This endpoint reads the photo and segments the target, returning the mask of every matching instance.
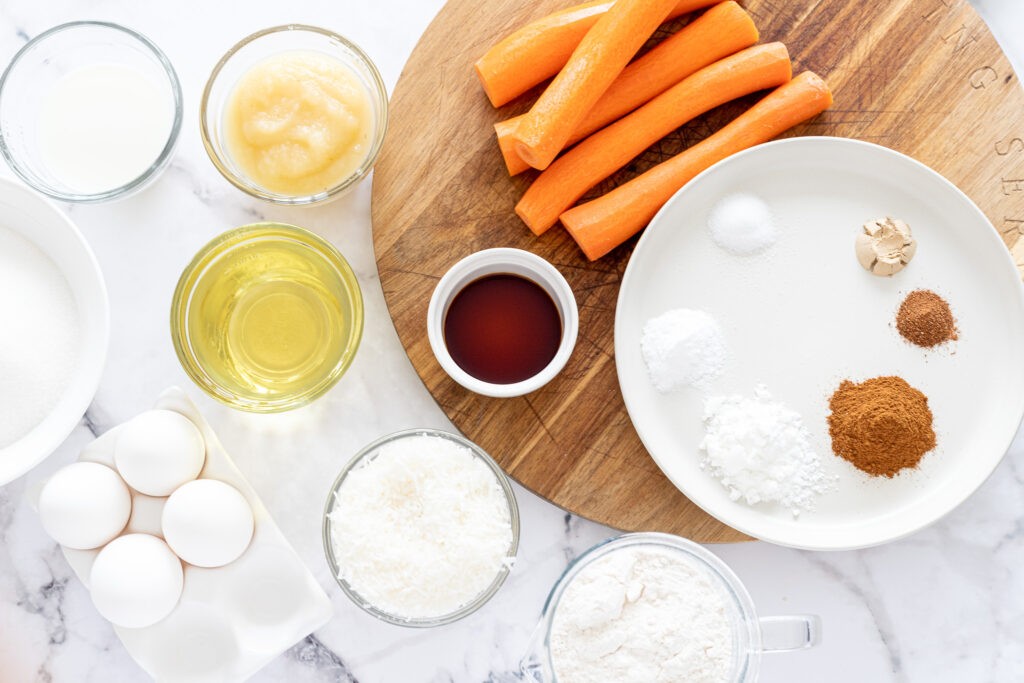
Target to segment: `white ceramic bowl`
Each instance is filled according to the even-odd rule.
[[[63,395],[47,417],[19,440],[0,450],[0,485],[6,484],[31,469],[55,450],[81,420],[97,389],[107,354],[109,330],[109,306],[105,284],[98,262],[83,236],[71,221],[52,203],[42,196],[11,180],[0,179],[0,228],[9,229],[21,234],[50,257],[65,276],[74,295],[81,322],[81,349],[78,364]]]
[[[478,394],[493,397],[510,397],[524,395],[543,387],[562,370],[570,357],[577,339],[579,320],[577,304],[569,284],[554,266],[539,256],[523,250],[508,248],[493,248],[474,253],[464,258],[451,267],[439,281],[430,300],[427,317],[428,338],[435,357],[449,376],[460,385]],[[444,338],[444,321],[452,299],[470,282],[493,274],[512,274],[530,279],[544,288],[557,306],[562,322],[562,338],[555,355],[545,368],[531,378],[511,384],[494,384],[477,379],[459,367],[448,351]]]

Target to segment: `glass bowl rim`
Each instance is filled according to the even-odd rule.
[[[288,411],[310,403],[323,395],[337,383],[353,362],[361,342],[364,325],[364,303],[358,279],[347,260],[336,247],[320,235],[301,227],[277,221],[265,221],[244,225],[222,232],[203,245],[182,271],[172,295],[170,311],[170,325],[172,342],[180,364],[192,381],[210,396],[230,407],[253,413],[274,413]],[[310,390],[296,397],[263,403],[241,398],[208,375],[190,350],[187,332],[178,322],[189,304],[211,256],[215,254],[218,258],[262,236],[253,234],[269,227],[297,238],[331,266],[346,287],[352,306],[352,324],[345,349],[351,349],[322,381]],[[217,249],[234,240],[229,248],[218,254]]]
[[[512,563],[504,563],[489,586],[472,600],[453,612],[435,617],[423,617],[407,618],[391,614],[376,607],[357,592],[340,576],[340,568],[333,551],[330,514],[333,510],[337,492],[350,472],[366,459],[378,452],[382,446],[403,439],[423,435],[443,438],[469,449],[474,456],[485,463],[495,476],[504,494],[509,510],[512,537],[507,556],[514,559],[517,555],[520,539],[520,516],[517,500],[508,476],[491,456],[478,445],[459,434],[443,430],[430,428],[412,428],[391,433],[376,439],[362,448],[345,464],[332,484],[325,501],[322,524],[322,538],[327,563],[332,576],[345,594],[356,606],[380,620],[394,625],[415,628],[426,628],[444,625],[457,621],[477,611],[495,595],[511,573]]]
[[[330,30],[308,24],[290,23],[273,26],[251,33],[231,46],[214,66],[205,84],[200,101],[200,136],[207,155],[219,173],[236,188],[255,198],[281,205],[311,205],[326,202],[340,195],[358,183],[370,173],[381,150],[388,125],[389,104],[387,90],[382,77],[376,65],[366,52],[354,42]],[[229,61],[248,45],[267,36],[290,31],[312,33],[337,42],[352,52],[367,70],[372,82],[369,94],[378,104],[379,112],[375,115],[373,140],[366,157],[357,169],[336,184],[322,192],[291,196],[265,190],[232,170],[224,160],[213,142],[213,137],[207,122],[211,94],[216,81]]]
[[[29,186],[47,196],[63,201],[81,203],[92,203],[101,202],[129,194],[147,184],[170,160],[179,138],[183,120],[183,96],[180,81],[175,69],[167,56],[153,41],[143,34],[125,26],[113,22],[90,20],[78,20],[64,23],[51,27],[31,39],[17,51],[0,77],[0,101],[4,96],[9,78],[28,53],[54,35],[81,28],[99,28],[112,30],[123,33],[143,46],[153,56],[163,69],[169,83],[174,102],[174,117],[167,140],[159,155],[145,171],[129,182],[112,189],[94,193],[68,193],[57,190],[42,181],[24,168],[8,144],[2,126],[0,126],[0,152],[14,173]]]

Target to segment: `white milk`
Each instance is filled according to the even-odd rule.
[[[101,64],[79,68],[69,73],[57,82],[43,102],[38,130],[42,158],[53,175],[75,192],[91,194],[111,190],[126,184],[142,175],[158,158],[169,137],[173,121],[173,110],[166,95],[152,79],[134,68],[112,64]]]

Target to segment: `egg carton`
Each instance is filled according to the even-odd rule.
[[[334,614],[328,597],[283,535],[243,474],[239,471],[200,412],[182,390],[173,386],[162,393],[154,407],[174,411],[188,418],[199,428],[206,445],[206,461],[198,478],[216,479],[232,485],[245,497],[252,509],[255,523],[251,544],[238,559],[220,568],[203,568],[184,563],[184,583],[180,601],[168,616],[156,624],[142,628],[113,627],[128,652],[143,669],[157,681],[198,683],[245,680],[295,643],[327,623]],[[165,498],[155,498],[132,490],[132,513],[123,534],[144,533],[162,538],[161,517]],[[84,448],[78,460],[99,463],[114,468],[114,446],[123,424],[108,431]],[[90,570],[99,551],[61,548],[76,575],[88,589]]]

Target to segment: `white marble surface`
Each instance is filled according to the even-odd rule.
[[[511,680],[550,586],[572,557],[614,531],[569,515],[517,487],[524,523],[519,563],[507,584],[489,606],[462,622],[429,631],[408,630],[379,623],[349,603],[327,573],[318,534],[324,491],[345,460],[365,443],[385,433],[413,426],[450,426],[415,375],[392,328],[377,279],[371,246],[368,183],[350,196],[323,209],[297,210],[269,207],[242,196],[217,175],[203,153],[197,131],[198,97],[210,67],[234,40],[265,26],[296,21],[327,25],[360,42],[377,61],[389,86],[395,84],[405,59],[442,0],[407,0],[214,3],[189,0],[156,3],[125,0],[4,0],[0,5],[0,64],[5,63],[24,40],[59,22],[84,18],[115,20],[146,33],[169,53],[182,80],[188,114],[176,158],[163,179],[142,194],[118,204],[68,208],[98,253],[111,294],[113,331],[109,362],[98,395],[83,423],[53,457],[27,477],[0,489],[0,681],[112,682],[146,680],[105,623],[24,500],[26,485],[71,460],[88,439],[148,407],[162,388],[178,383],[197,401],[286,534],[333,598],[337,616],[329,625],[273,662],[256,681],[470,682]],[[757,543],[714,547],[747,583],[762,613],[815,612],[824,619],[825,640],[816,650],[765,659],[762,681],[899,682],[921,681],[980,682],[1024,681],[1024,442],[1019,436],[1008,457],[981,490],[947,519],[906,540],[885,547],[855,552],[812,554]],[[365,340],[353,367],[329,395],[308,409],[284,416],[250,416],[224,409],[201,394],[180,371],[167,334],[167,309],[180,269],[200,246],[224,229],[263,218],[299,223],[329,237],[348,256],[362,283],[367,304]],[[974,0],[1012,55],[1019,73],[1024,63],[1024,4],[1019,0]]]

